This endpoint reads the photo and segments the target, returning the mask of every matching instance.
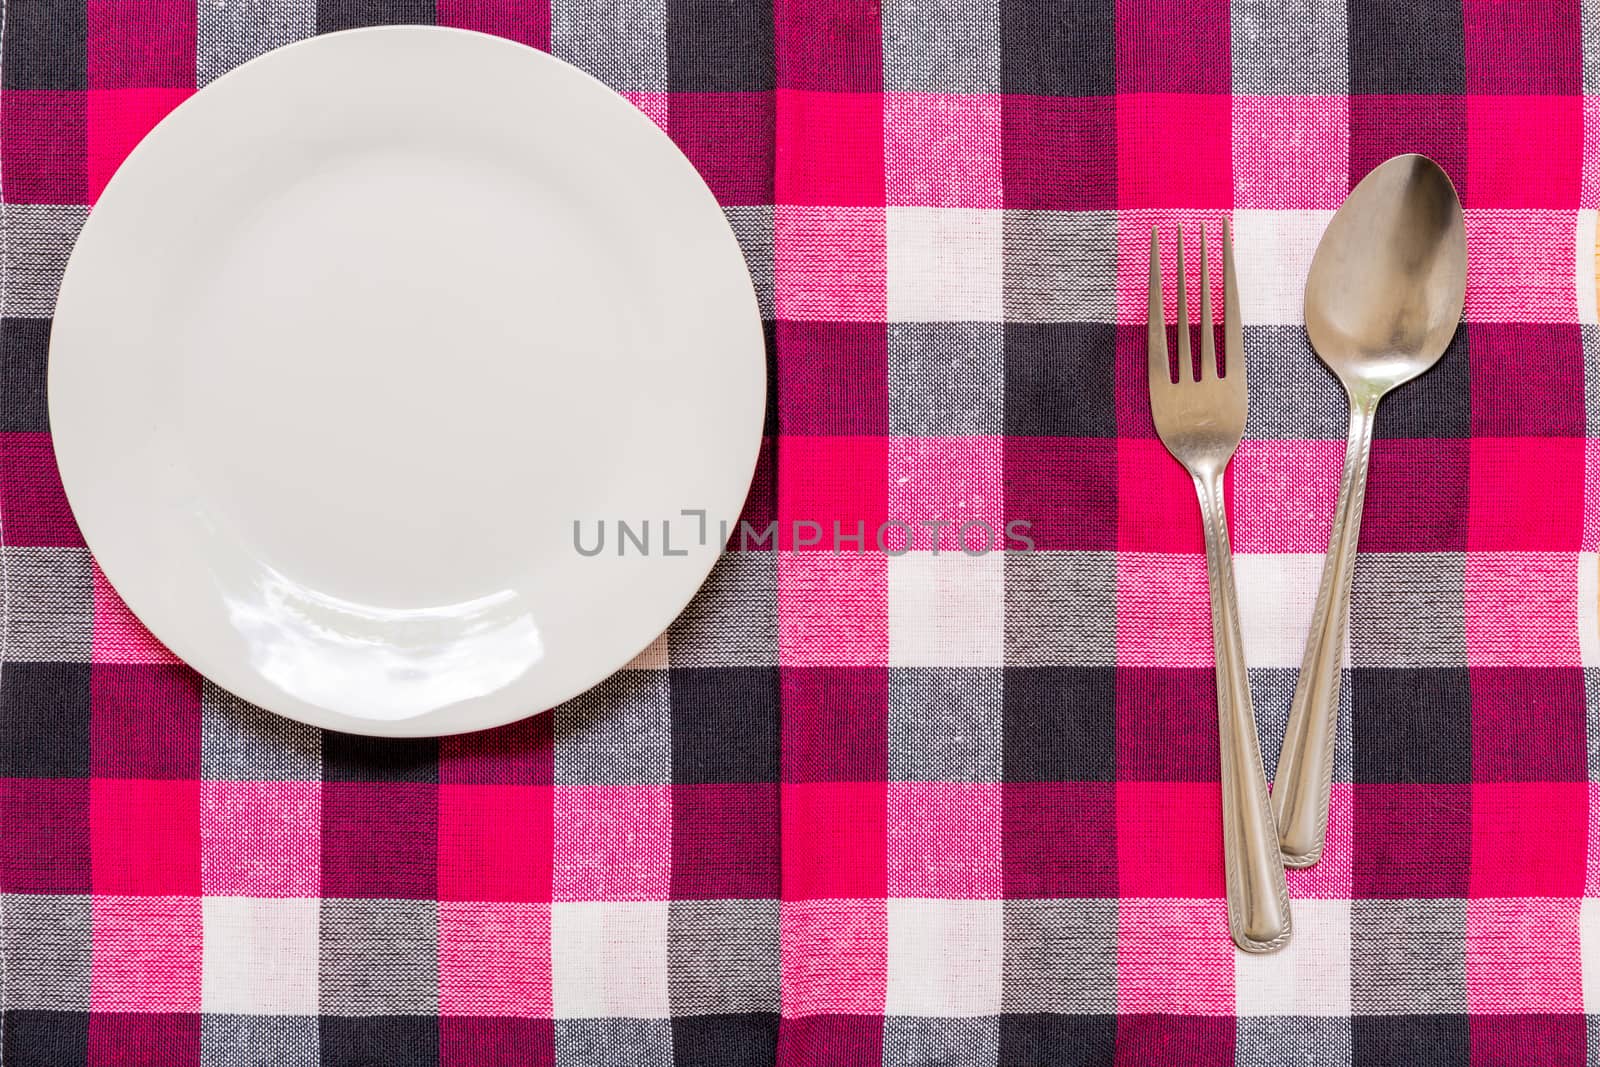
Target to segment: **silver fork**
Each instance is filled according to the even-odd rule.
[[[1283,946],[1291,936],[1289,901],[1263,769],[1239,625],[1236,593],[1222,488],[1225,469],[1242,438],[1247,412],[1247,388],[1232,238],[1223,223],[1225,375],[1219,376],[1216,360],[1205,227],[1201,227],[1201,367],[1198,380],[1193,381],[1182,230],[1178,229],[1177,262],[1178,383],[1171,381],[1161,285],[1158,229],[1153,229],[1149,291],[1149,384],[1154,422],[1165,447],[1188,470],[1196,486],[1204,527],[1214,636],[1221,761],[1222,808],[1227,908],[1233,942],[1247,952],[1270,952]]]

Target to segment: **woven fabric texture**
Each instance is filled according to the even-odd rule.
[[[732,0],[5,0],[0,28],[0,585],[0,903],[4,1067],[614,1067],[910,1067],[914,1065],[1600,1065],[1600,342],[1592,269],[1600,177],[1600,6],[1592,0]],[[633,665],[571,704],[485,735],[393,743],[320,733],[268,715],[207,684],[143,631],[97,571],[63,498],[47,428],[44,382],[52,302],[75,235],[120,160],[163,114],[240,61],[314,33],[390,22],[436,22],[509,36],[577,64],[625,94],[673,137],[715,190],[744,246],[769,326],[771,417],[747,519],[819,523],[822,545],[733,546],[684,617]],[[1247,656],[1269,765],[1283,733],[1344,450],[1344,400],[1301,329],[1301,286],[1319,234],[1355,179],[1399,151],[1425,151],[1449,171],[1465,201],[1471,260],[1465,324],[1438,368],[1392,397],[1380,414],[1357,569],[1328,850],[1320,866],[1290,874],[1297,937],[1281,955],[1246,958],[1229,944],[1222,893],[1216,713],[1201,526],[1189,482],[1153,434],[1145,383],[1143,318],[1150,227],[1233,220],[1252,390],[1249,427],[1227,482]],[[960,552],[961,533],[1027,520],[1036,551]],[[887,519],[914,526],[910,553],[876,552],[871,535]],[[832,552],[833,523],[867,543]]]

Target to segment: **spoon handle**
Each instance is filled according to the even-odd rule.
[[[1349,601],[1372,443],[1376,398],[1352,398],[1347,451],[1318,595],[1275,776],[1272,801],[1284,864],[1293,868],[1315,865],[1324,850],[1335,746],[1343,653],[1348,623]]]

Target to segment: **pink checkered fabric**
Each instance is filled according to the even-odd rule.
[[[1600,1065],[1600,755],[1600,331],[1591,265],[1600,195],[1600,8],[1583,0],[1186,0],[5,0],[0,55],[0,585],[0,877],[4,1067],[309,1067],[1095,1065]],[[550,51],[614,85],[671,134],[719,196],[746,252],[769,326],[773,389],[766,445],[745,518],[786,528],[777,546],[735,546],[660,644],[592,693],[512,728],[440,741],[379,742],[303,729],[207,685],[143,632],[96,570],[62,496],[46,421],[43,374],[55,290],[76,232],[120,159],[160,117],[218,74],[273,46],[357,24],[434,21],[501,34]],[[1300,328],[1301,283],[1320,232],[1355,179],[1400,150],[1433,155],[1464,195],[1472,263],[1465,324],[1441,365],[1385,404],[1372,454],[1326,859],[1291,878],[1297,938],[1281,955],[1244,958],[1229,945],[1222,894],[1216,715],[1201,533],[1190,485],[1156,440],[1147,407],[1142,327],[1150,226],[1231,219],[1236,231],[1253,407],[1228,487],[1251,680],[1270,760],[1281,736],[1317,581],[1343,448],[1345,404]],[[962,532],[1027,520],[1036,551],[960,552]],[[914,525],[908,553],[878,552],[871,531],[894,519]],[[867,541],[839,555],[828,542],[834,523]]]

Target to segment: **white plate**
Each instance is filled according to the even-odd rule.
[[[737,521],[759,445],[766,384],[759,310],[737,242],[709,189],[665,135],[621,97],[580,71],[534,50],[477,33],[408,26],[354,31],[307,40],[243,65],[182,104],[134,150],[96,204],[67,268],[55,317],[49,372],[50,417],[67,496],[108,580],[159,639],[226,690],[315,726],[374,734],[421,735],[480,729],[539,712],[596,684],[646,647],[687,603],[717,558],[719,520]],[[615,520],[651,524],[651,554],[616,554]],[[590,548],[605,519],[606,552],[587,558],[574,549],[574,521]],[[705,509],[710,533],[703,542],[686,509]],[[674,553],[663,555],[661,523],[671,518]]]

